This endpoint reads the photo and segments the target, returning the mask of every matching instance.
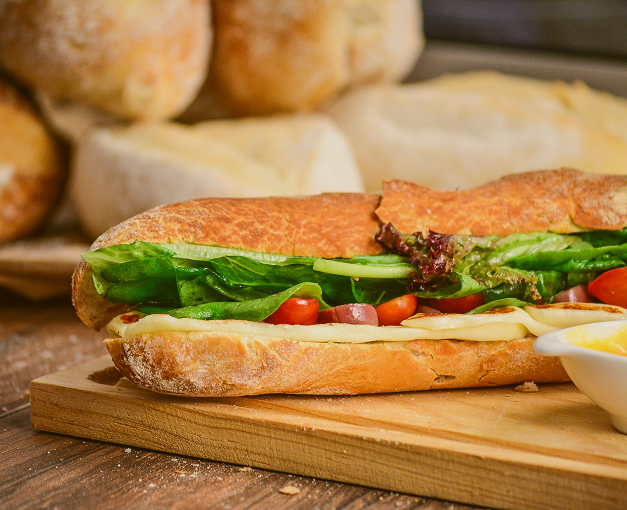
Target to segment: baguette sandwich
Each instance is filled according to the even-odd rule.
[[[352,394],[503,385],[525,382],[560,382],[568,379],[557,359],[534,353],[533,342],[539,334],[575,324],[627,318],[620,286],[627,254],[627,176],[590,175],[569,169],[511,175],[478,188],[458,192],[432,190],[404,181],[385,182],[381,193],[333,193],[310,196],[242,199],[206,198],[159,207],[126,220],[99,237],[74,271],[73,298],[79,318],[94,329],[107,328],[106,346],[119,370],[137,386],[163,393],[187,396],[232,396],[271,393],[320,394]]]

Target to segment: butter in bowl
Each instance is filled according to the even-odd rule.
[[[576,386],[599,406],[610,414],[612,423],[618,431],[627,434],[627,320],[615,321],[581,325],[548,333],[537,338],[534,345],[536,351],[543,354],[558,356],[564,368]]]

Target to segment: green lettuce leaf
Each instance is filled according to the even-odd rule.
[[[627,230],[615,232],[592,232],[575,235],[551,234],[519,234],[503,237],[430,234],[429,236],[400,234],[391,228],[386,239],[394,245],[395,253],[335,260],[267,254],[210,246],[183,244],[155,245],[143,242],[112,246],[85,253],[82,258],[92,266],[96,290],[111,302],[137,305],[144,310],[163,311],[174,310],[200,317],[261,317],[290,291],[314,293],[323,308],[348,303],[378,304],[410,292],[420,297],[455,298],[482,292],[487,307],[504,300],[520,302],[550,301],[560,292],[575,285],[589,282],[604,271],[627,264]]]
[[[319,299],[322,308],[348,303],[367,303],[375,305],[406,293],[404,279],[378,277],[379,268],[407,266],[406,261],[394,255],[356,258],[353,264],[344,264],[362,274],[372,274],[371,278],[350,275],[351,271],[341,275],[315,270],[314,265],[318,259],[307,257],[267,256],[249,257],[245,251],[215,247],[201,247],[196,249],[195,245],[169,245],[165,248],[138,242],[131,245],[118,245],[86,253],[83,258],[92,265],[96,290],[113,303],[136,304],[155,310],[195,306],[209,302],[242,302],[261,299],[276,294],[301,283],[314,283],[322,290]]]
[[[261,298],[237,302],[209,302],[191,306],[168,310],[168,314],[177,318],[192,318],[205,320],[234,319],[257,321],[262,321],[276,311],[283,302],[292,297],[297,297],[309,299],[313,298],[321,300],[321,290],[319,285],[312,283],[301,283],[278,293]]]

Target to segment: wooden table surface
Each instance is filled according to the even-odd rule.
[[[83,363],[106,354],[102,333],[94,332],[80,322],[71,306],[70,297],[34,303],[0,289],[0,509],[92,510],[130,508],[137,510],[199,508],[242,510],[281,509],[330,509],[469,510],[477,507],[345,484],[133,448],[36,431],[30,423],[29,386],[32,379]]]

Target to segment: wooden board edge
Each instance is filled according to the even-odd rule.
[[[408,438],[406,434],[393,434],[383,441],[365,427],[356,426],[340,428],[332,422],[317,420],[309,426],[258,419],[245,412],[230,415],[219,410],[200,417],[193,406],[182,406],[173,417],[158,401],[133,399],[116,390],[108,394],[61,386],[53,374],[32,381],[31,390],[31,418],[36,429],[102,441],[321,478],[476,505],[517,509],[537,509],[586,508],[623,509],[627,504],[627,475],[619,470],[599,470],[594,466],[548,458],[539,463],[537,454],[515,454],[511,459],[501,452],[482,449],[482,455],[469,449],[462,451],[447,446],[448,440],[435,441],[431,438]],[[104,365],[102,359],[84,364],[78,369],[88,372]],[[181,423],[193,424],[194,434],[181,434]],[[113,415],[104,412],[114,399]]]

